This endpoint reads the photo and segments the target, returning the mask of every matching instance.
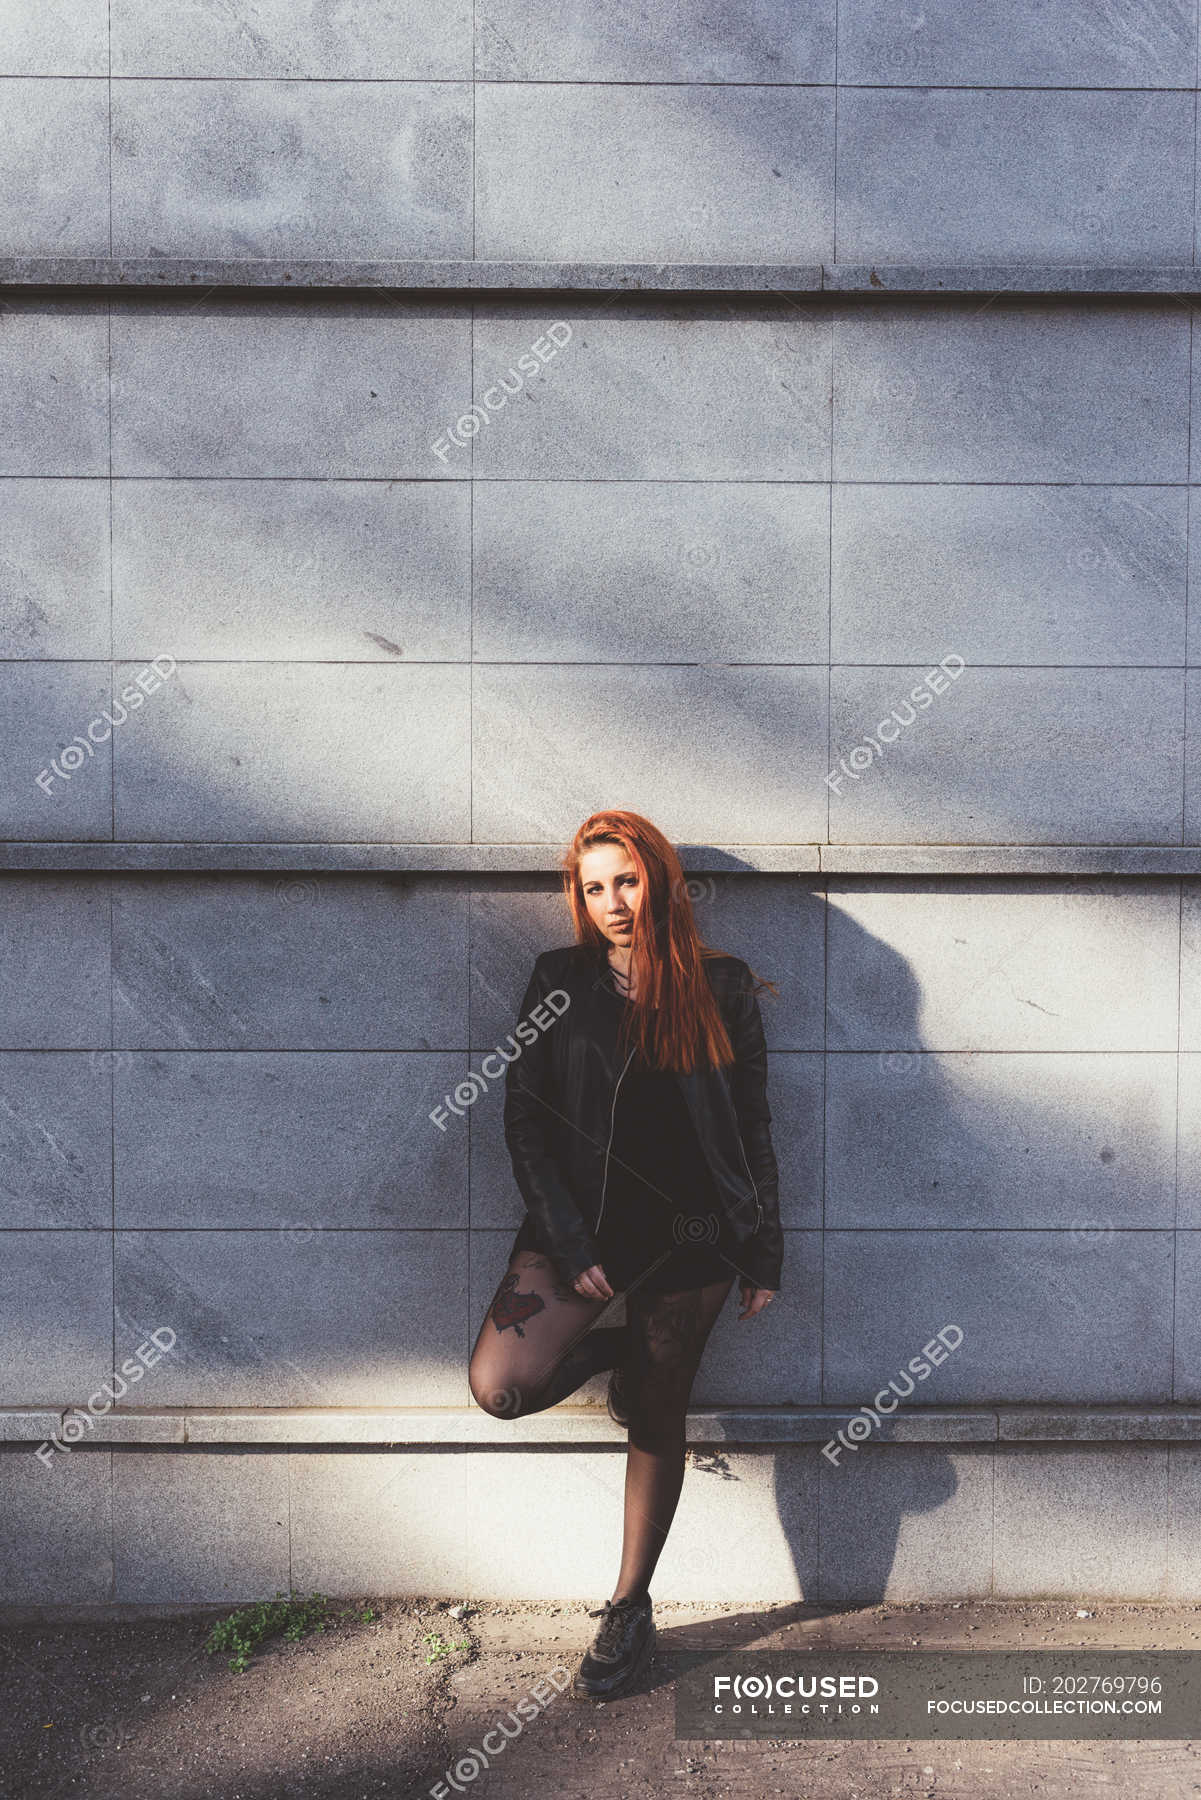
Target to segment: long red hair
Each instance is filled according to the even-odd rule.
[[[623,1024],[651,1067],[689,1072],[699,1066],[729,1065],[734,1059],[730,1038],[703,967],[704,960],[724,953],[703,943],[695,921],[685,873],[675,848],[653,823],[633,811],[614,809],[592,813],[577,830],[562,864],[565,891],[579,942],[597,951],[607,950],[609,941],[590,918],[578,869],[582,855],[599,844],[612,844],[624,849],[638,872],[641,897],[632,928],[630,972],[638,997],[628,1002]],[[756,977],[756,988],[776,991],[774,983]]]

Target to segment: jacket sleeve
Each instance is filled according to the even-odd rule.
[[[762,1217],[758,1229],[741,1246],[741,1260],[747,1274],[759,1285],[779,1292],[783,1255],[783,1242],[778,1199],[778,1169],[770,1131],[771,1113],[767,1097],[767,1054],[764,1031],[751,970],[743,963],[736,994],[730,1034],[735,1055],[730,1077],[741,1139],[759,1201]]]
[[[520,1053],[507,1065],[505,1081],[504,1130],[515,1179],[528,1213],[535,1222],[540,1238],[570,1280],[599,1261],[598,1250],[564,1178],[554,1151],[554,1120],[561,1116],[549,1041],[553,1031],[563,1027],[550,1008],[550,1024],[540,1025],[538,1014],[548,987],[541,955],[536,961],[520,1007],[515,1037]]]

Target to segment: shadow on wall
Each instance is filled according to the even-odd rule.
[[[6,1402],[77,1407],[112,1366],[113,1221],[105,1191],[115,1126],[116,1357],[167,1324],[180,1350],[148,1373],[135,1399],[142,1407],[466,1405],[466,1360],[520,1215],[494,1094],[444,1135],[428,1113],[464,1070],[460,1033],[485,1049],[508,1029],[535,951],[570,939],[554,878],[313,876],[301,900],[282,898],[274,876],[204,874],[162,877],[10,875],[2,885],[13,1049],[3,1057],[14,1182],[7,1214],[15,1278],[7,1314]],[[759,1320],[737,1322],[736,1290],[711,1338],[694,1390],[694,1406],[868,1407],[947,1326],[964,1334],[895,1413],[999,1403],[1170,1401],[1175,1090],[1177,882],[719,876],[703,898],[703,936],[780,983],[780,999],[763,995],[787,1245],[783,1292]],[[926,1596],[935,1562],[958,1594],[967,1586],[946,1546],[979,1547],[989,1519],[987,1446],[884,1445],[883,1424],[833,1462],[814,1444],[701,1453],[683,1504],[706,1515],[730,1554],[696,1571],[747,1591],[739,1554],[771,1572],[769,1591],[878,1598],[911,1567]],[[1178,1399],[1194,1398],[1191,1309],[1182,1307]],[[186,1586],[187,1534],[144,1553]],[[339,1501],[367,1516],[376,1485]],[[665,1569],[690,1551],[684,1534],[666,1548]]]

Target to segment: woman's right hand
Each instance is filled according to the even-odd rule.
[[[601,1265],[597,1264],[578,1274],[573,1280],[572,1287],[583,1297],[598,1299],[613,1299],[613,1293]]]

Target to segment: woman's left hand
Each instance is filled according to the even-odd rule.
[[[776,1291],[761,1287],[757,1287],[747,1280],[741,1280],[739,1284],[740,1289],[741,1303],[744,1309],[738,1316],[739,1320],[753,1317],[762,1311],[775,1296]]]

